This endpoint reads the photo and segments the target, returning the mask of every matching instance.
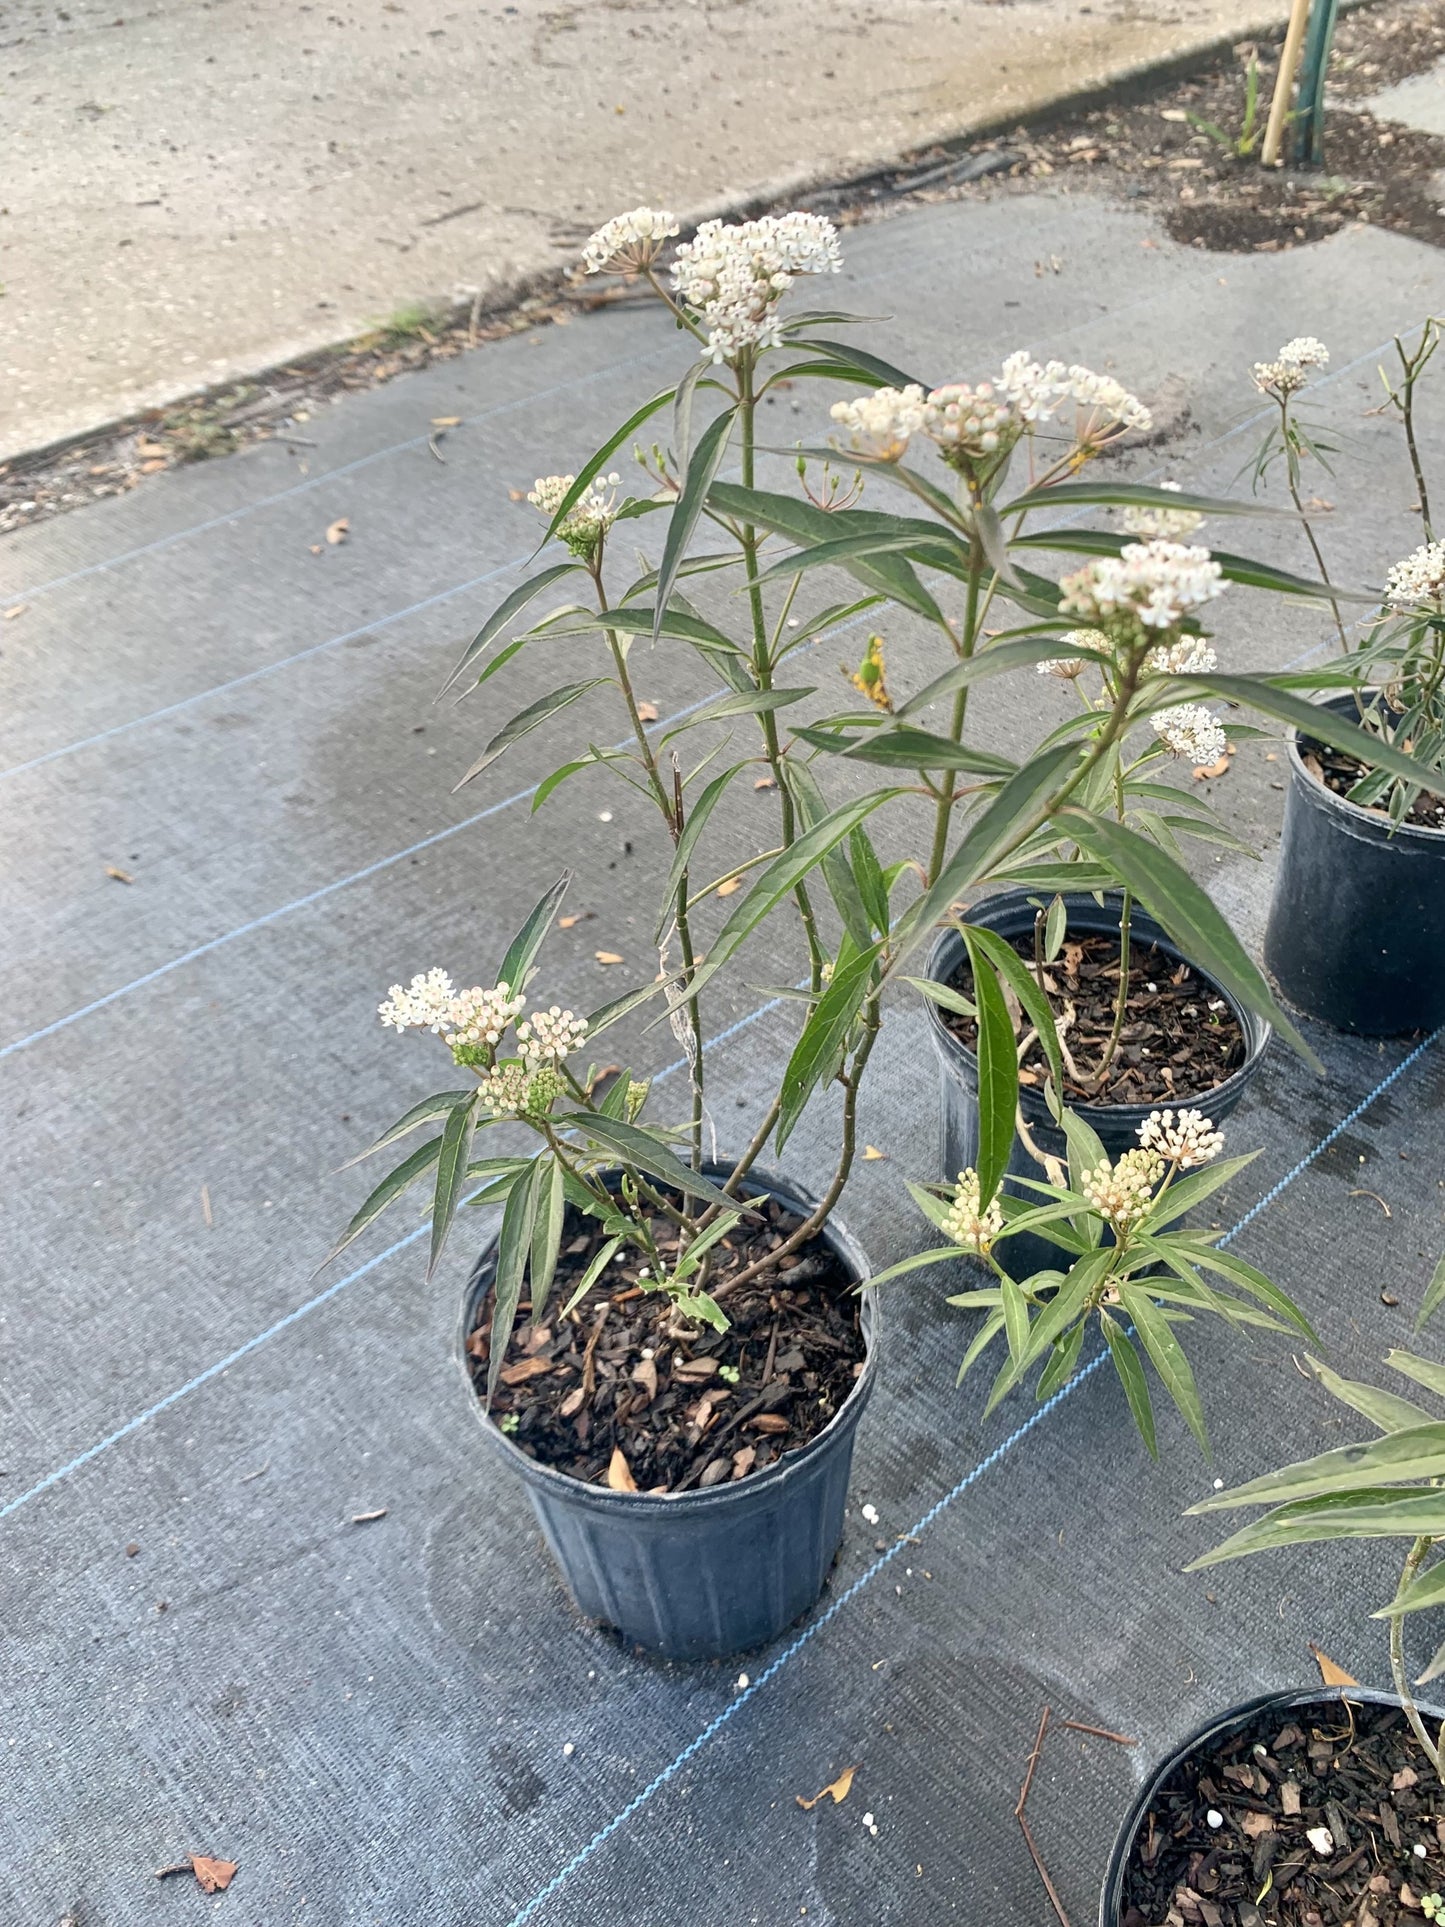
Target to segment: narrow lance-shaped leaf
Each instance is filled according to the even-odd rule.
[[[341,1166],[341,1170],[349,1169],[402,1138],[421,1125],[445,1115],[470,1095],[466,1090],[435,1094],[415,1105],[371,1145]]]
[[[961,927],[973,973],[973,984],[977,1013],[977,1040],[979,1139],[977,1163],[981,1210],[991,1202],[1008,1166],[1014,1140],[1018,1084],[1017,1041],[999,981],[985,948],[975,942],[973,929],[965,924]]]
[[[561,1165],[555,1157],[539,1160],[541,1174],[538,1180],[537,1205],[531,1242],[529,1265],[531,1288],[532,1322],[535,1326],[542,1322],[558,1259],[565,1204],[565,1186]]]
[[[1133,506],[1193,510],[1204,515],[1247,516],[1263,519],[1293,519],[1292,511],[1268,506],[1251,499],[1214,497],[1187,491],[1175,491],[1148,484],[1128,484],[1115,481],[1092,481],[1054,484],[1031,489],[1001,507],[1001,514],[1014,514],[1041,507],[1097,505],[1115,507]]]
[[[1037,979],[1010,944],[996,932],[982,925],[968,925],[967,932],[970,950],[980,949],[998,974],[1012,989],[1036,1032],[1047,1061],[1056,1091],[1063,1090],[1063,1064],[1054,1016],[1046,995]]]
[[[820,865],[825,884],[852,941],[861,950],[869,948],[873,933],[865,904],[840,840],[822,854]],[[789,758],[784,763],[781,773],[796,806],[798,816],[805,831],[824,821],[828,814],[827,801],[811,765],[801,758]]]
[[[1159,1457],[1155,1425],[1146,1376],[1141,1362],[1129,1337],[1107,1310],[1100,1310],[1100,1322],[1116,1372],[1124,1391],[1133,1419],[1150,1455],[1157,1461]]]
[[[1396,1348],[1387,1353],[1385,1362],[1398,1372],[1440,1396],[1445,1396],[1445,1367],[1410,1352]]]
[[[775,1140],[780,1153],[818,1083],[835,1069],[842,1049],[867,995],[879,947],[876,943],[840,964],[808,1019],[787,1064],[780,1088],[780,1109]]]
[[[1423,1298],[1415,1327],[1417,1332],[1423,1329],[1445,1299],[1445,1256],[1441,1257],[1436,1266]]]
[[[582,467],[555,512],[543,540],[553,536],[594,479],[604,468],[615,451],[630,439],[639,427],[674,397],[675,388],[669,387],[647,401],[624,423]]]
[[[1211,1456],[1202,1405],[1191,1368],[1164,1315],[1149,1297],[1147,1288],[1125,1283],[1120,1286],[1121,1300],[1160,1379],[1196,1438],[1207,1461]]]
[[[499,968],[496,982],[507,985],[513,996],[521,995],[532,966],[570,883],[571,873],[566,871],[537,901],[509,945]]]
[[[674,915],[678,892],[698,841],[730,784],[747,764],[739,762],[724,770],[710,781],[692,805],[677,843],[671,867],[663,890],[655,935],[659,937]]]
[[[1170,686],[1186,693],[1213,693],[1292,725],[1304,735],[1359,758],[1361,762],[1407,781],[1419,782],[1432,774],[1428,766],[1328,707],[1311,703],[1292,692],[1274,687],[1268,677],[1240,676],[1212,672],[1174,678]]]
[[[1008,777],[1018,765],[992,752],[961,743],[914,726],[870,728],[864,735],[848,738],[820,728],[800,727],[793,732],[811,746],[839,755],[846,759],[884,767],[914,770],[946,770],[992,777]]]
[[[1346,1380],[1317,1358],[1307,1353],[1304,1361],[1320,1382],[1333,1396],[1359,1413],[1386,1434],[1430,1422],[1430,1414],[1413,1402],[1368,1384]]]
[[[1266,980],[1210,897],[1179,864],[1145,838],[1107,818],[1065,804],[1055,818],[1058,827],[1108,865],[1167,930],[1187,957],[1233,996],[1270,1022],[1308,1064],[1320,1069],[1318,1057],[1278,1005]]]
[[[355,1240],[386,1208],[391,1202],[436,1165],[442,1147],[442,1138],[437,1136],[418,1148],[374,1188],[353,1216],[340,1239],[328,1254],[321,1268],[328,1264]]]
[[[1408,1538],[1445,1535],[1445,1493],[1385,1487],[1322,1495],[1280,1507],[1242,1529],[1208,1553],[1191,1562],[1185,1570],[1199,1570],[1263,1550],[1348,1539]]]
[[[433,1200],[430,1251],[426,1276],[432,1277],[440,1260],[463,1190],[476,1122],[476,1100],[473,1096],[450,1112],[442,1134]]]
[[[508,595],[494,610],[472,640],[438,692],[437,700],[465,674],[498,634],[502,632],[513,617],[551,583],[578,569],[580,565],[574,561],[552,566],[526,581]]]
[[[637,1167],[651,1176],[691,1196],[728,1209],[736,1209],[738,1204],[708,1179],[688,1168],[672,1151],[650,1132],[624,1121],[589,1112],[562,1114],[556,1121],[563,1128],[576,1131],[619,1158],[623,1163]]]
[[[1445,1477],[1445,1422],[1433,1422],[1386,1434],[1382,1439],[1351,1444],[1285,1467],[1225,1492],[1214,1494],[1189,1509],[1194,1515],[1248,1504],[1275,1503],[1370,1487],[1382,1481]]]
[[[690,456],[680,493],[671,513],[658,575],[654,640],[660,640],[662,632],[661,615],[670,599],[679,568],[705,503],[708,490],[722,461],[732,427],[734,410],[725,410],[708,425]]]
[[[561,686],[539,698],[512,717],[490,741],[479,758],[470,767],[455,787],[459,789],[479,775],[520,738],[547,721],[553,716],[608,680],[603,676]]]
[[[877,386],[904,388],[918,383],[918,378],[910,375],[883,359],[855,346],[826,339],[794,337],[791,345],[821,352],[833,360],[856,370]],[[930,384],[919,384],[927,389]]]
[[[517,1313],[527,1262],[530,1254],[542,1180],[543,1157],[538,1157],[513,1187],[506,1200],[498,1242],[487,1379],[487,1404],[489,1408],[503,1367]]]

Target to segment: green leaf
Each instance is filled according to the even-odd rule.
[[[1023,586],[1010,557],[1008,540],[997,511],[988,503],[979,503],[974,509],[973,524],[990,567],[1002,582],[1015,589]]]
[[[587,693],[608,681],[607,677],[596,677],[558,687],[542,696],[512,717],[490,741],[481,755],[466,772],[456,788],[460,789],[487,768],[515,742]]]
[[[1375,1613],[1372,1617],[1384,1619],[1399,1617],[1422,1609],[1435,1607],[1445,1603],[1445,1563],[1438,1563],[1416,1577],[1411,1583],[1390,1605]]]
[[[438,692],[438,699],[461,678],[517,613],[553,582],[579,569],[580,564],[573,561],[555,565],[522,583],[496,607],[472,640]]]
[[[824,881],[849,937],[859,950],[866,950],[873,941],[873,930],[850,864],[839,840],[819,858]],[[812,767],[802,758],[788,758],[783,764],[781,774],[794,801],[804,832],[825,820],[828,814],[828,804]]]
[[[1115,481],[1057,483],[1031,489],[1003,506],[1000,513],[1013,514],[1041,507],[1068,506],[1149,507],[1192,510],[1205,515],[1250,516],[1265,519],[1293,519],[1291,511],[1266,507],[1256,501],[1214,497],[1185,491],[1178,492],[1147,484],[1128,484]]]
[[[670,517],[659,570],[656,597],[657,613],[654,628],[654,642],[662,637],[662,612],[670,599],[678,570],[705,504],[709,488],[723,459],[733,424],[735,409],[728,408],[717,416],[704,431],[689,459],[679,495]]]
[[[586,769],[628,760],[625,754],[601,751],[593,747],[585,757],[573,760],[552,771],[537,787],[530,806],[530,814],[537,813],[561,785],[575,775]]]
[[[981,1209],[989,1205],[1006,1171],[1013,1147],[1018,1087],[1017,1041],[999,981],[985,947],[976,942],[976,932],[966,923],[960,927],[972,966],[977,1014],[977,1039],[979,1138],[977,1161]]]
[[[744,657],[746,653],[726,633],[689,610],[679,606],[682,597],[675,594],[671,603],[662,607],[660,615],[657,607],[618,605],[571,628],[556,632],[559,639],[613,630],[622,634],[653,636],[659,629],[662,636],[695,644],[708,655],[721,654]]]
[[[1150,1209],[1150,1226],[1156,1229],[1176,1221],[1190,1210],[1224,1187],[1259,1155],[1258,1150],[1235,1158],[1223,1159],[1198,1170],[1175,1178],[1168,1188],[1157,1197]]]
[[[1269,1021],[1312,1068],[1321,1069],[1320,1060],[1278,1005],[1267,982],[1209,896],[1176,861],[1145,838],[1110,820],[1067,804],[1056,813],[1057,826],[1107,864],[1171,935],[1187,958],[1241,1002]]]
[[[1431,1421],[1429,1413],[1412,1402],[1364,1383],[1348,1381],[1312,1355],[1306,1354],[1306,1364],[1320,1382],[1333,1396],[1359,1413],[1385,1433],[1406,1429]]]
[[[843,567],[858,561],[897,554],[906,556],[917,552],[919,539],[917,533],[906,527],[902,530],[876,529],[857,529],[797,551],[773,563],[758,579],[764,587],[821,567]],[[944,539],[942,531],[931,538],[936,541]]]
[[[495,1391],[515,1323],[527,1261],[531,1251],[542,1181],[540,1168],[545,1159],[538,1157],[514,1184],[505,1204],[498,1242],[486,1394],[488,1410]]]
[[[533,1324],[541,1324],[558,1261],[565,1206],[565,1187],[562,1167],[555,1157],[538,1159],[542,1174],[539,1178],[529,1264]]]
[[[780,1091],[780,1105],[775,1142],[780,1154],[820,1081],[835,1072],[850,1033],[873,982],[880,941],[861,951],[856,951],[834,969],[833,977],[811,1012],[784,1071]]]
[[[971,1019],[977,1018],[976,1004],[955,989],[936,980],[904,976],[901,980],[909,984],[930,1000],[942,1008]]]
[[[1011,945],[994,931],[982,925],[971,925],[966,928],[972,947],[981,949],[999,976],[1007,981],[1037,1033],[1046,1057],[1056,1090],[1063,1089],[1063,1068],[1058,1036],[1052,1009],[1036,978]]]
[[[1005,1332],[1010,1355],[1016,1367],[1027,1352],[1030,1332],[1030,1317],[1028,1304],[1016,1282],[1005,1273],[1000,1276],[1000,1300],[1004,1315]]]
[[[726,716],[769,713],[788,706],[814,694],[814,688],[795,686],[762,690],[752,687],[722,696],[693,712],[675,727],[668,730],[660,739],[663,745],[703,724]]]
[[[1120,1296],[1149,1358],[1166,1389],[1195,1436],[1206,1459],[1211,1457],[1202,1405],[1191,1368],[1163,1313],[1153,1303],[1146,1288],[1130,1283],[1120,1283]]]
[[[498,971],[496,983],[506,985],[513,996],[521,995],[525,988],[532,966],[570,883],[571,873],[565,872],[537,901],[508,947]]]
[[[675,976],[664,980],[657,980],[629,991],[601,1006],[588,1017],[588,1042],[633,1011],[665,991],[668,984],[678,981]]]
[[[810,745],[863,763],[913,770],[952,770],[1004,778],[1015,772],[1017,765],[998,755],[913,726],[896,726],[873,729],[840,749],[841,738],[833,732],[800,726],[794,733]]]
[[[1428,765],[1385,742],[1379,735],[1363,729],[1335,711],[1274,686],[1268,677],[1231,675],[1213,672],[1172,678],[1167,691],[1172,701],[1174,691],[1215,694],[1290,724],[1306,736],[1353,755],[1369,767],[1385,771],[1408,782],[1419,782],[1432,774]]]
[[[900,719],[914,716],[966,686],[1016,669],[1067,656],[1082,656],[1095,661],[1105,660],[1103,653],[1067,643],[1059,633],[1045,636],[996,643],[954,664],[901,705],[897,712]]]
[[[661,907],[655,932],[658,938],[673,916],[678,896],[695,848],[714,811],[731,783],[747,764],[739,761],[711,780],[692,805],[677,843],[672,864],[661,895]]]
[[[883,359],[854,346],[825,339],[799,337],[792,338],[790,345],[822,353],[832,360],[856,371],[875,386],[901,388],[916,384],[923,386],[926,392],[931,384],[919,383],[918,377],[910,375]]]
[[[341,1237],[328,1254],[321,1268],[330,1263],[366,1229],[394,1199],[435,1166],[441,1151],[442,1139],[439,1135],[419,1147],[374,1188],[353,1216]]]
[[[1055,1394],[1074,1374],[1085,1337],[1085,1324],[1081,1321],[1060,1341],[1056,1343],[1036,1387],[1035,1395],[1038,1402],[1043,1403]]]
[[[843,803],[801,835],[785,853],[771,862],[763,871],[718,934],[693,979],[694,991],[710,980],[769,913],[829,852],[875,809],[901,792],[888,789]]]
[[[881,934],[886,933],[890,925],[890,888],[867,830],[860,826],[849,833],[848,847],[852,870],[871,928]]]
[[[1253,1296],[1314,1343],[1321,1342],[1305,1315],[1288,1296],[1262,1273],[1231,1251],[1223,1251],[1203,1237],[1196,1241],[1185,1238],[1181,1243],[1196,1264],[1215,1273]]]
[[[472,1096],[454,1108],[448,1117],[441,1137],[432,1210],[430,1252],[426,1275],[430,1280],[439,1262],[462,1194],[476,1123],[476,1097]]]
[[[670,386],[646,402],[626,421],[582,467],[556,510],[548,527],[544,541],[555,535],[561,524],[618,448],[628,441],[643,423],[674,398],[676,389]]]
[[[1425,1292],[1415,1326],[1417,1332],[1421,1331],[1445,1299],[1445,1255],[1438,1262]]]
[[[1394,1347],[1386,1356],[1385,1362],[1398,1372],[1440,1396],[1445,1396],[1445,1368],[1409,1352]]]
[[[713,366],[710,361],[700,360],[691,367],[678,384],[674,397],[673,416],[673,454],[680,467],[685,470],[689,464],[692,447],[692,419],[698,386],[704,385],[722,390],[713,373]]]
[[[601,1246],[590,1262],[561,1313],[563,1318],[570,1314],[585,1297],[614,1256],[623,1241],[620,1237],[612,1237]]]
[[[909,1256],[873,1275],[867,1282],[867,1289],[871,1290],[917,1270],[941,1263],[957,1263],[963,1255],[955,1244],[941,1247],[935,1247]]]
[[[1155,1425],[1146,1376],[1141,1362],[1129,1337],[1107,1310],[1100,1308],[1100,1321],[1115,1368],[1137,1428],[1152,1458],[1159,1459]]]
[[[1244,1505],[1289,1501],[1368,1488],[1382,1481],[1445,1477],[1445,1422],[1432,1422],[1389,1433],[1381,1439],[1347,1445],[1290,1465],[1226,1492],[1214,1494],[1189,1509],[1191,1513],[1202,1513]]]
[[[563,1114],[555,1121],[563,1128],[573,1130],[615,1155],[626,1165],[634,1166],[680,1192],[726,1209],[737,1209],[737,1202],[713,1183],[681,1162],[655,1134],[618,1118],[608,1118],[592,1111]]]
[[[1002,1310],[998,1309],[987,1314],[967,1349],[958,1371],[956,1382],[960,1386],[969,1371],[1003,1329],[1004,1320]]]
[[[1324,1495],[1280,1507],[1254,1522],[1184,1569],[1193,1572],[1266,1549],[1350,1539],[1431,1536],[1445,1533],[1445,1492],[1400,1490],[1388,1487]]]
[[[349,1160],[339,1168],[343,1170],[349,1169],[402,1138],[421,1125],[446,1114],[472,1094],[467,1090],[435,1094],[414,1106],[368,1148]]]

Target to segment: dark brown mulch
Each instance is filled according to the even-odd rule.
[[[1228,1002],[1187,963],[1177,963],[1152,944],[1132,943],[1125,1020],[1118,1049],[1103,1083],[1096,1081],[1114,1025],[1121,950],[1117,936],[1067,934],[1060,956],[1043,970],[1043,984],[1078,1076],[1065,1075],[1067,1097],[1094,1104],[1173,1103],[1201,1096],[1215,1088],[1243,1064],[1247,1050],[1241,1026]],[[1036,1039],[1020,1054],[1020,1081],[1042,1086],[1047,1065]],[[971,1017],[940,1010],[944,1022],[971,1051],[977,1047],[977,1025]],[[966,962],[951,986],[971,998],[973,977]],[[1034,969],[1032,938],[1020,937],[1011,946]]]
[[[598,1224],[569,1207],[561,1259],[542,1325],[518,1321],[491,1414],[527,1455],[583,1482],[618,1484],[614,1455],[619,1449],[638,1491],[678,1492],[744,1478],[811,1440],[835,1416],[864,1367],[859,1298],[846,1267],[819,1236],[731,1296],[726,1281],[782,1242],[802,1221],[771,1199],[722,1240],[708,1289],[722,1293],[730,1330],[678,1324],[664,1295],[637,1284],[640,1257],[631,1247],[626,1264],[613,1264],[566,1320],[558,1316],[605,1235]],[[484,1396],[490,1336],[490,1304],[484,1306],[467,1348],[478,1396]],[[660,1250],[676,1249],[675,1235],[660,1218],[653,1227]]]
[[[1215,1753],[1190,1759],[1165,1785],[1141,1828],[1125,1882],[1123,1927],[1347,1927],[1421,1927],[1420,1898],[1445,1889],[1445,1793],[1398,1708],[1335,1701],[1262,1717],[1230,1737]],[[1324,1828],[1330,1840],[1311,1842],[1309,1831]]]
[[[1301,760],[1308,771],[1337,795],[1346,796],[1350,790],[1366,773],[1366,766],[1354,757],[1323,745],[1311,743],[1302,747]],[[1445,797],[1421,790],[1402,819],[1405,824],[1437,830],[1445,829]],[[1384,805],[1370,806],[1385,814]]]

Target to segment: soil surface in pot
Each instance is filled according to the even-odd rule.
[[[1445,1793],[1398,1708],[1332,1700],[1292,1710],[1268,1712],[1207,1752],[1194,1755],[1165,1783],[1137,1834],[1123,1889],[1123,1927],[1361,1927],[1422,1926],[1420,1899],[1445,1889]]]
[[[1301,760],[1305,768],[1337,796],[1345,797],[1367,772],[1365,765],[1352,756],[1321,744],[1310,742],[1301,746]],[[1421,790],[1401,820],[1408,825],[1438,830],[1445,829],[1445,797]],[[1381,805],[1366,805],[1382,815],[1387,813]]]
[[[1115,1019],[1120,970],[1120,946],[1117,936],[1067,933],[1058,958],[1043,967],[1043,980],[1066,1051],[1066,1094],[1071,1100],[1097,1104],[1170,1104],[1207,1094],[1240,1068],[1246,1058],[1246,1044],[1241,1025],[1227,1001],[1187,963],[1177,963],[1152,943],[1133,942],[1124,1022],[1117,1049],[1102,1080],[1098,1073],[1104,1062]],[[1035,1039],[1020,1054],[1020,1081],[1042,1086],[1048,1067]],[[976,1020],[939,1008],[944,1023],[971,1051],[977,1048]],[[949,986],[972,997],[972,973],[966,961]],[[1032,936],[1010,940],[1031,971],[1035,966]]]
[[[677,1320],[666,1297],[637,1281],[644,1257],[633,1247],[564,1319],[560,1314],[606,1235],[599,1224],[569,1206],[556,1278],[540,1323],[523,1300],[494,1399],[491,1416],[526,1455],[580,1481],[651,1493],[675,1493],[746,1478],[808,1442],[834,1418],[864,1367],[865,1347],[853,1277],[820,1236],[730,1295],[726,1281],[783,1243],[802,1220],[775,1200],[761,1200],[721,1243],[708,1286],[731,1320],[727,1333]],[[490,1343],[490,1300],[482,1304],[467,1349],[474,1387],[484,1398]],[[676,1232],[659,1217],[652,1228],[661,1252],[676,1249]]]

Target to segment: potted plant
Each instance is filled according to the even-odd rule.
[[[1192,1571],[1271,1549],[1337,1541],[1404,1541],[1395,1591],[1374,1616],[1386,1620],[1393,1694],[1346,1685],[1266,1695],[1217,1717],[1164,1761],[1142,1789],[1120,1831],[1106,1879],[1101,1910],[1102,1927],[1152,1927],[1202,1894],[1222,1920],[1318,1920],[1322,1927],[1377,1927],[1445,1912],[1445,1845],[1435,1818],[1445,1802],[1444,1713],[1418,1700],[1415,1691],[1445,1670],[1443,1648],[1413,1685],[1405,1664],[1403,1629],[1406,1616],[1445,1601],[1445,1567],[1437,1559],[1445,1538],[1445,1424],[1410,1398],[1343,1379],[1312,1358],[1311,1367],[1333,1397],[1365,1420],[1377,1434],[1212,1496],[1190,1510],[1197,1514],[1255,1505],[1270,1510],[1187,1568]],[[1445,1368],[1412,1352],[1393,1350],[1386,1361],[1415,1388],[1445,1396]],[[1427,1292],[1421,1326],[1445,1294],[1444,1264]],[[1334,1779],[1332,1769],[1348,1755],[1348,1774]]]
[[[1411,776],[1387,765],[1369,745],[1343,749],[1318,728],[1302,723],[1288,742],[1289,782],[1276,881],[1265,940],[1265,963],[1289,1003],[1344,1030],[1391,1036],[1432,1028],[1445,1019],[1445,978],[1438,964],[1445,938],[1445,544],[1436,539],[1416,430],[1416,388],[1440,342],[1440,322],[1430,320],[1413,348],[1397,341],[1402,374],[1386,395],[1402,421],[1425,542],[1390,568],[1378,612],[1352,650],[1343,624],[1339,625],[1349,689],[1326,697],[1322,712],[1355,720],[1378,747],[1408,748],[1421,766]],[[1280,405],[1275,444],[1290,453],[1289,486],[1298,497],[1298,457],[1317,445],[1297,428],[1293,399],[1305,377],[1286,351],[1255,374]]]

